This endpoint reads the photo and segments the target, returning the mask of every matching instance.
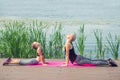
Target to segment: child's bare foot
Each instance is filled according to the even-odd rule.
[[[8,65],[11,60],[11,58],[8,58],[3,64],[3,66]]]

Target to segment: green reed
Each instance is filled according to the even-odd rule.
[[[45,54],[46,52],[45,53],[46,49],[46,31],[43,30],[46,28],[46,24],[45,26],[44,23],[37,21],[33,21],[28,28],[29,34],[29,40],[27,40],[31,43],[30,44],[35,41],[39,42],[40,43],[42,48]],[[31,58],[33,55],[33,57],[37,56],[35,54],[35,50],[33,53],[33,50],[30,50],[30,52],[32,52]]]
[[[82,55],[83,56],[84,55],[85,43],[86,38],[84,34],[84,25],[83,25],[79,28],[78,33],[79,36],[77,36],[77,40],[76,45],[78,50],[81,56]]]
[[[50,34],[49,32],[49,28],[47,27],[51,27],[47,25],[40,21],[34,21],[31,23],[27,24],[22,22],[16,21],[10,21],[12,22],[8,22],[4,24],[0,30],[0,57],[5,57],[22,58],[27,58],[36,57],[36,52],[31,47],[32,42],[36,41],[40,42],[42,48],[46,58],[60,58],[64,55],[60,55],[62,54],[62,44],[63,44],[62,40],[62,36],[61,32],[62,28],[62,25],[60,24],[52,25],[56,27],[54,27],[52,32]]]
[[[97,57],[101,59],[104,58],[105,49],[102,42],[102,32],[99,30],[94,30],[94,34],[96,39],[97,47]]]
[[[113,58],[117,60],[119,56],[120,42],[120,35],[115,35],[114,39],[110,33],[109,32],[107,39],[109,45],[109,49],[113,57]]]
[[[1,46],[1,52],[5,57],[9,57],[7,56],[12,57],[24,57],[25,49],[27,46],[28,48],[27,43],[26,41],[28,37],[27,35],[27,31],[26,30],[23,22],[20,23],[16,21],[12,22],[14,23],[6,23],[4,24],[4,28],[2,29],[1,30],[0,42]]]
[[[62,58],[64,57],[64,53],[62,52],[63,42],[64,41],[62,33],[62,24],[57,23],[52,25],[47,25],[46,23],[39,21],[35,20],[37,21],[33,21],[28,24],[24,23],[26,22],[19,21],[3,22],[5,23],[1,26],[0,33],[0,57],[5,57],[22,58],[29,58],[36,57],[36,52],[31,47],[32,42],[36,41],[40,42],[42,48],[46,58]],[[114,59],[118,59],[118,56],[120,48],[119,49],[120,43],[120,36],[115,35],[114,41],[113,38],[110,33],[107,38],[107,40],[109,44],[107,47],[107,54],[110,50],[112,55],[113,55]],[[84,34],[84,25],[81,25],[79,29],[76,37],[77,39],[75,43],[80,54],[85,56],[84,53],[86,37]],[[102,32],[98,30],[95,30],[94,33],[96,40],[97,44],[97,48],[96,50],[98,58],[104,58],[105,54],[106,48],[104,48],[102,41]],[[90,53],[90,58],[92,54],[92,50]]]
[[[30,25],[31,29],[30,27],[31,30],[28,31],[30,31],[30,35],[28,36],[30,36],[30,40],[32,40],[32,42],[35,41],[41,42],[40,43],[46,58],[61,58],[62,54],[61,56],[62,51],[61,53],[62,49],[62,36],[61,32],[62,28],[61,24],[57,24],[52,26],[53,29],[52,32],[49,32],[50,27],[51,29],[50,25],[49,27],[46,25],[44,23],[35,21],[34,23],[34,20],[31,26]]]
[[[60,24],[56,24],[52,31],[53,33],[50,34],[48,44],[48,53],[50,54],[47,54],[51,57],[52,55],[52,58],[62,58],[63,57],[62,52],[63,43],[61,31],[62,29],[62,25]]]

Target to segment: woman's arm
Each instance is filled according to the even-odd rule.
[[[69,62],[69,56],[70,44],[68,42],[65,47],[66,53],[65,60],[65,64],[61,66],[68,66]]]

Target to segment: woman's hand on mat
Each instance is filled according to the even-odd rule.
[[[68,66],[68,64],[63,64],[60,66]]]
[[[49,62],[45,62],[45,64],[49,64]]]
[[[63,64],[66,64],[66,62],[63,62]]]

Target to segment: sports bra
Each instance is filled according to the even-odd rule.
[[[75,53],[74,48],[73,46],[73,48],[69,50],[69,58],[72,64],[73,64],[77,56]]]
[[[43,52],[42,48],[41,51],[42,55],[44,55]],[[37,53],[37,56],[39,56],[41,55]]]
[[[77,56],[75,53],[74,48],[72,43],[71,42],[72,46],[72,49],[69,50],[69,58],[71,63],[73,64]],[[66,53],[66,50],[65,51]]]

